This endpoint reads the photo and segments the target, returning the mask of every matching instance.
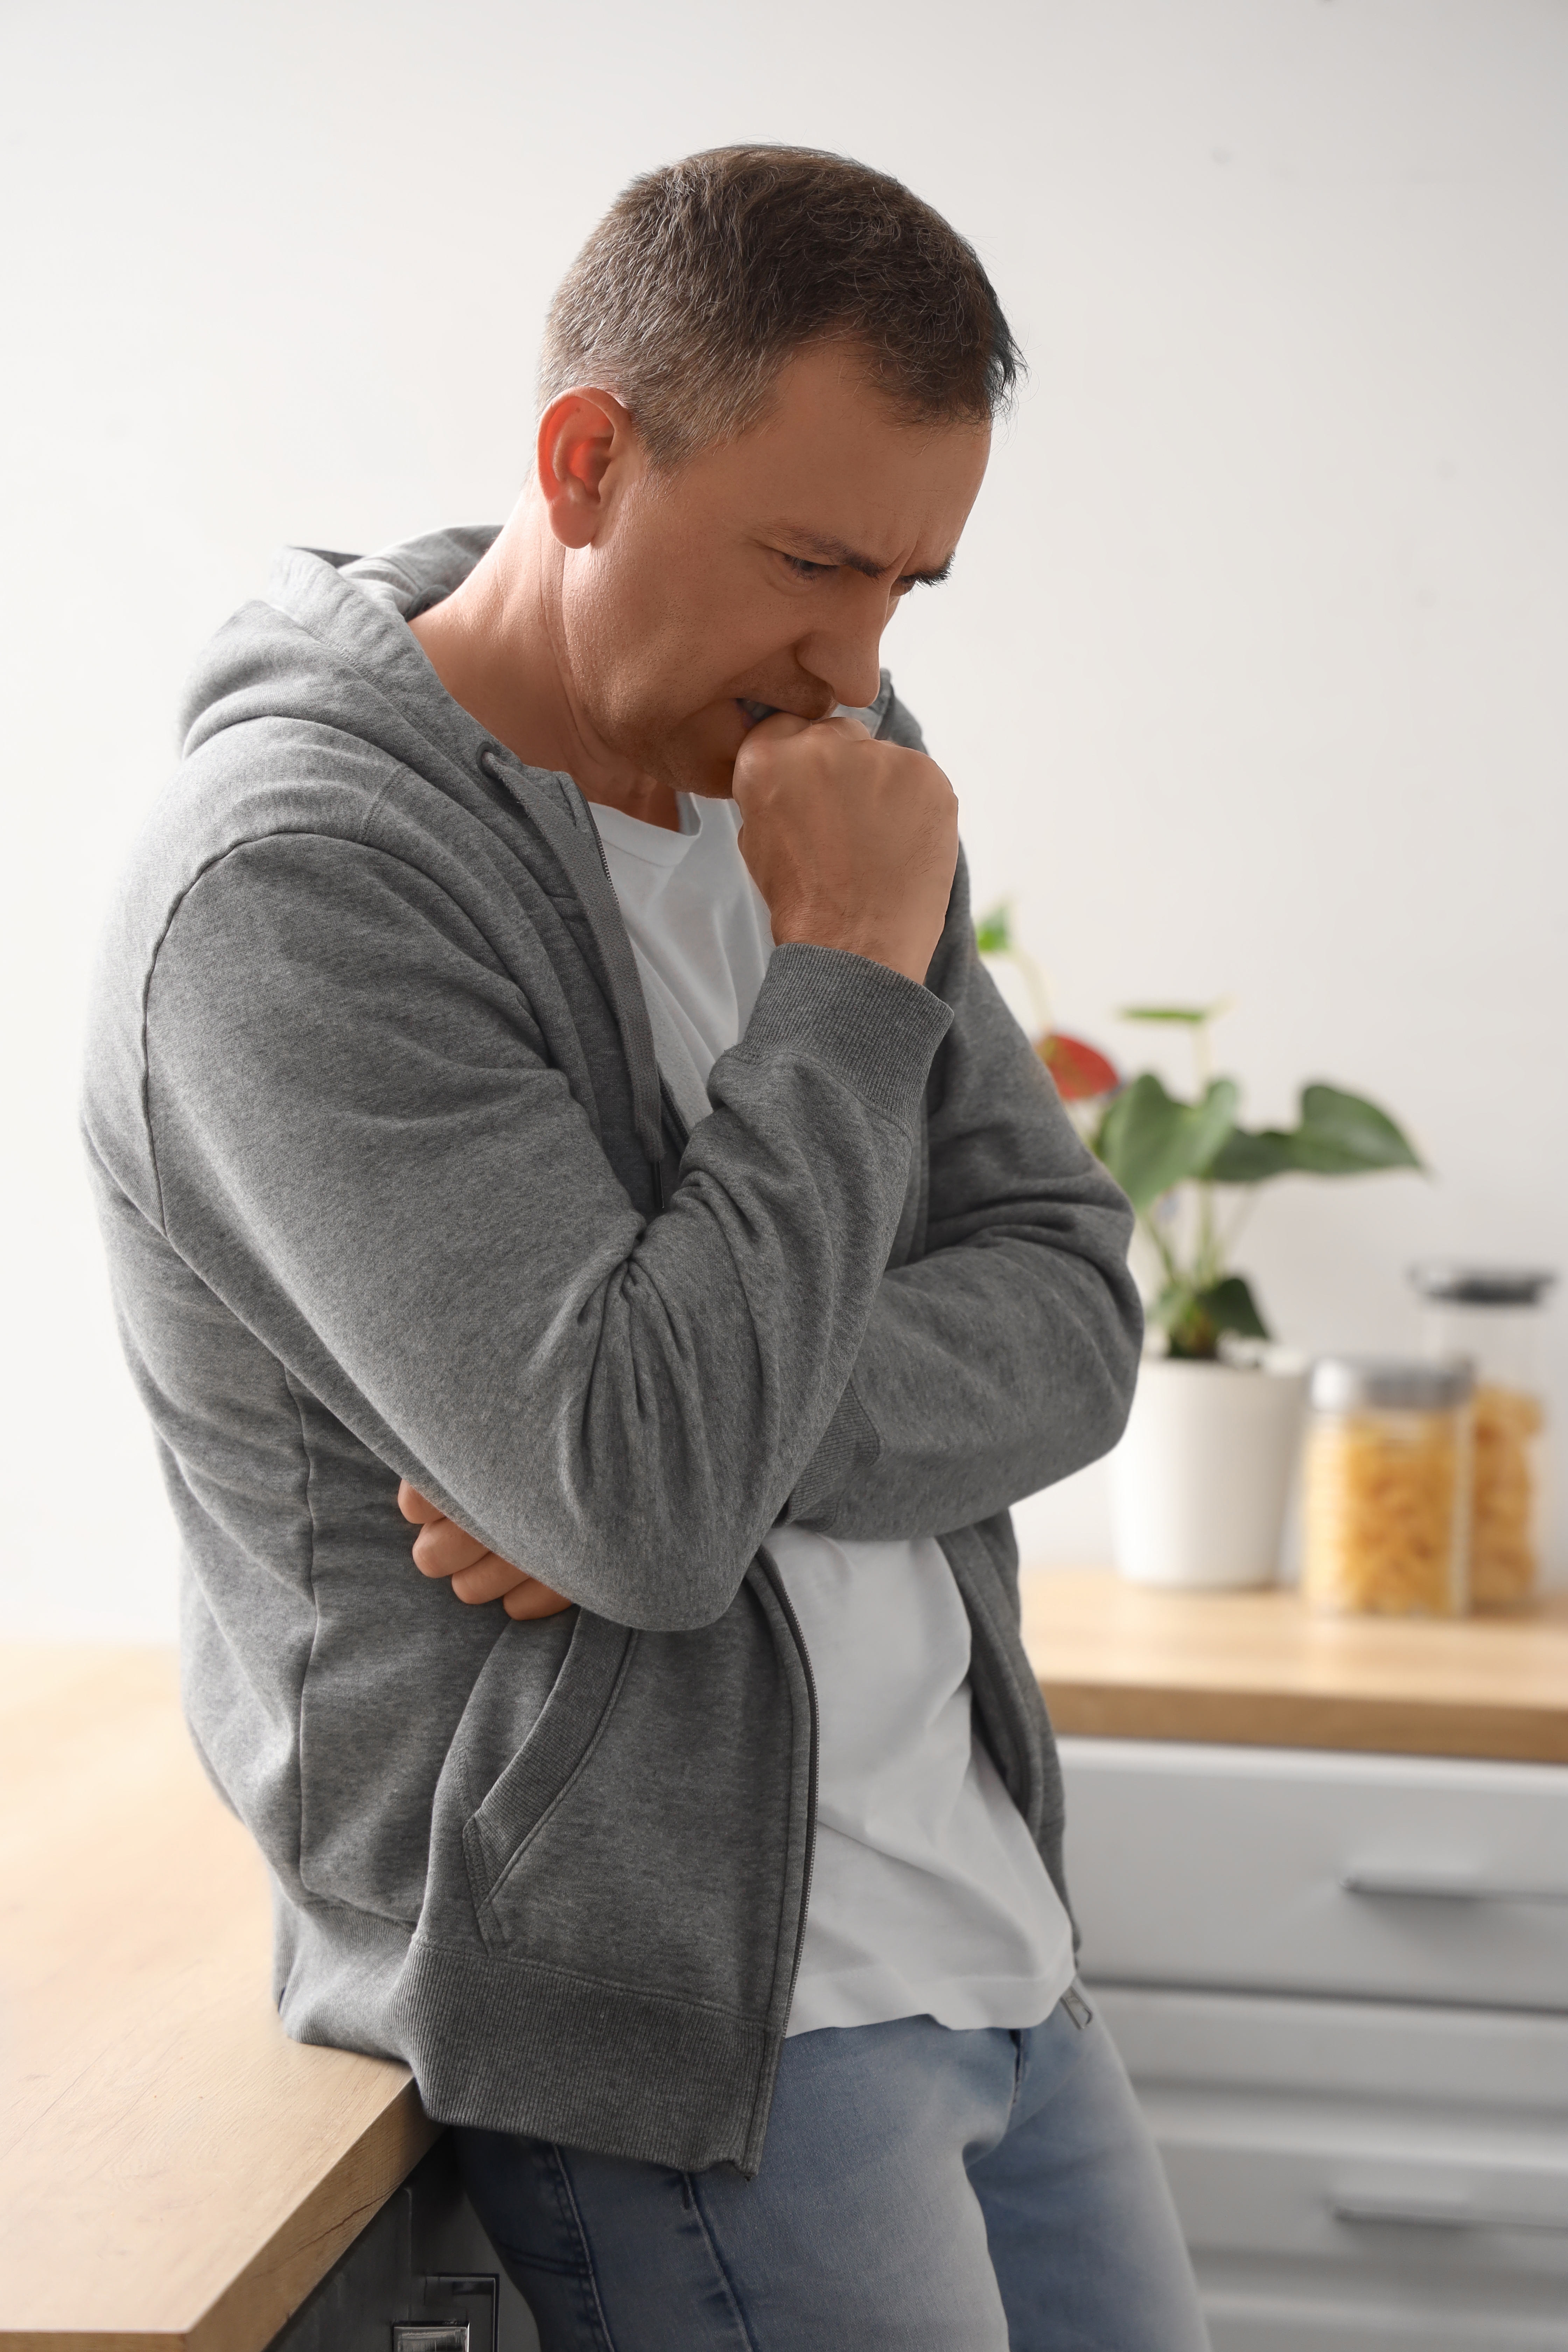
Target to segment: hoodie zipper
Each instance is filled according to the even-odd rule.
[[[817,1822],[819,1763],[819,1707],[814,1672],[799,1620],[775,1561],[764,1545],[756,1555],[776,1596],[797,1651],[805,1681],[809,1710],[808,1800],[806,1841],[800,1906],[789,1980],[788,2008],[792,2007],[802,1960],[814,1873]]]
[[[626,946],[636,986],[635,1005],[623,1004],[614,971],[606,966],[605,974],[637,1097],[640,1095],[638,1055],[654,1074],[658,1152],[655,1157],[651,1122],[639,1116],[637,1130],[652,1171],[658,1211],[666,1207],[664,1123],[668,1119],[677,1143],[677,1163],[689,1134],[685,1120],[663,1085],[641,986],[602,838],[584,797],[574,779],[563,774],[557,779],[576,800],[574,835],[584,830],[592,838],[613,924]],[[819,1768],[819,1706],[814,1673],[799,1620],[776,1565],[763,1546],[756,1555],[779,1604],[799,1658],[808,1696],[809,1722],[806,1848],[789,1986],[791,2004],[801,1964],[815,1863]],[[480,766],[521,801],[500,747],[487,743],[479,755]],[[553,835],[553,827],[545,823],[547,836]]]
[[[553,803],[548,790],[536,786],[527,793],[519,788],[533,775],[494,742],[486,742],[477,756],[484,773],[505,788],[543,835],[574,881],[601,955],[602,973],[617,1025],[632,1086],[634,1118],[638,1139],[651,1170],[658,1205],[664,1206],[662,1092],[654,1042],[634,953],[610,875],[604,845],[587,803],[574,781],[563,773],[552,773],[547,782],[560,789],[561,800]],[[593,864],[580,836],[585,833],[593,843]]]
[[[620,909],[602,835],[593,819],[592,811],[574,779],[567,778],[574,791],[577,793],[598,855],[600,866],[608,889],[615,899],[618,918]],[[665,1170],[668,1153],[661,1149],[658,1160],[650,1160],[657,1213],[661,1213],[667,1205]],[[661,1077],[659,1087],[661,1115],[672,1118],[681,1137],[681,1149],[685,1139],[684,1123],[670,1103]],[[657,1046],[653,1046],[654,1063],[657,1070]]]

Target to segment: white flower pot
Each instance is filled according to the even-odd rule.
[[[1237,1588],[1270,1583],[1278,1574],[1286,1508],[1304,1412],[1308,1377],[1305,1370],[1145,1358],[1127,1432],[1111,1460],[1117,1567],[1123,1576],[1138,1583],[1184,1588]]]

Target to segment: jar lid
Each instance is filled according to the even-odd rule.
[[[1443,1262],[1425,1262],[1409,1268],[1409,1277],[1415,1289],[1427,1300],[1470,1306],[1503,1307],[1538,1305],[1559,1277],[1552,1270],[1466,1265]]]
[[[1313,1366],[1310,1391],[1311,1406],[1320,1411],[1335,1412],[1371,1408],[1414,1411],[1450,1411],[1468,1401],[1474,1385],[1473,1367],[1466,1360],[1430,1360],[1337,1357],[1320,1359]]]

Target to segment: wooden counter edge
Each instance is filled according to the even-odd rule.
[[[1041,1674],[1038,1683],[1058,1735],[1315,1748],[1531,1762],[1568,1763],[1568,1708],[1404,1698],[1385,1695],[1340,1696],[1262,1687],[1247,1689],[1065,1679]]]
[[[0,2324],[0,2352],[263,2352],[441,2135],[442,2127],[427,2118],[410,2079],[350,2149],[343,2154],[208,2309],[188,2327],[178,2332],[5,2330]]]

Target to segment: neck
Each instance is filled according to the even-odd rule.
[[[595,732],[574,689],[561,622],[563,551],[549,530],[540,501],[525,495],[484,557],[454,593],[409,625],[445,689],[486,730],[527,765],[570,773],[587,799],[673,831],[680,829],[676,794],[668,785],[616,755]]]

